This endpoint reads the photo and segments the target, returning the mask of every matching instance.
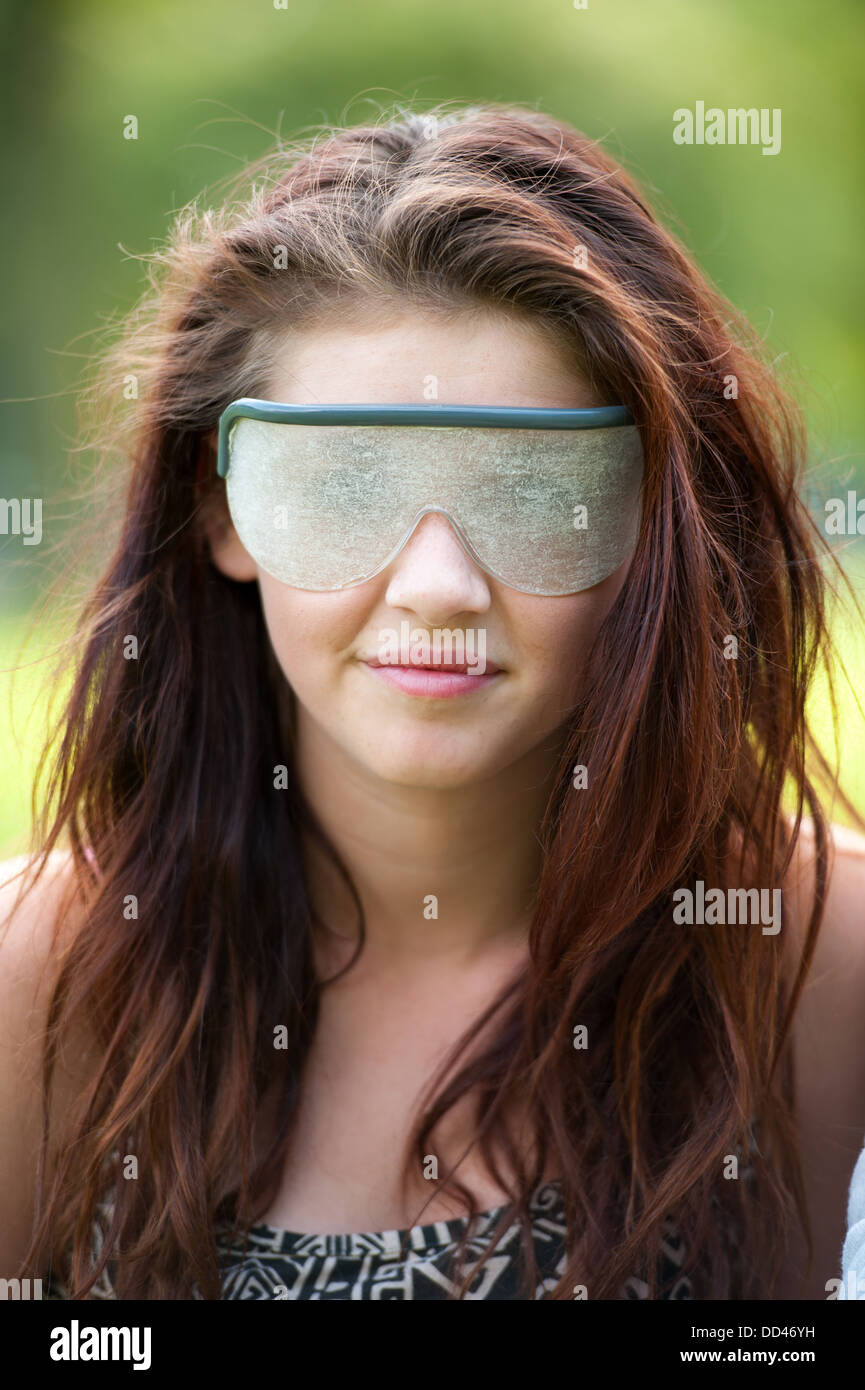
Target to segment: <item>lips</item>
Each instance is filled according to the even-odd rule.
[[[417,671],[424,670],[446,674],[473,674],[477,668],[467,663],[449,663],[445,662],[413,663],[407,665],[399,663],[384,663],[375,658],[360,658],[365,664],[375,667],[385,667],[395,670],[412,670]],[[492,675],[497,673],[501,668],[494,662],[486,660],[484,664],[484,674]]]

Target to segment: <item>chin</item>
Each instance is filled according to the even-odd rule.
[[[378,763],[370,770],[383,781],[395,785],[422,789],[447,791],[469,785],[489,774],[475,763],[449,761],[442,753],[429,749],[424,752],[402,758],[395,758],[391,749],[391,756],[386,764]]]

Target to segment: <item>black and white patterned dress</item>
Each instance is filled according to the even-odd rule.
[[[303,1234],[260,1223],[248,1228],[245,1254],[240,1240],[219,1242],[223,1300],[445,1300],[454,1296],[457,1286],[453,1279],[454,1258],[468,1218],[463,1217],[411,1227],[403,1258],[400,1253],[406,1230],[343,1234]],[[564,1203],[559,1184],[555,1179],[538,1188],[529,1204],[538,1277],[534,1298],[543,1300],[564,1273],[566,1228]],[[464,1296],[465,1300],[522,1300],[522,1225],[514,1220]],[[657,1297],[667,1300],[692,1300],[691,1280],[679,1273],[685,1256],[684,1243],[669,1221],[661,1248],[659,1279],[664,1290]],[[479,1260],[503,1207],[479,1215],[467,1246],[465,1271]],[[632,1276],[621,1290],[622,1299],[647,1299],[649,1289],[643,1280]],[[89,1297],[114,1299],[109,1264]],[[60,1282],[52,1281],[44,1297],[62,1299],[67,1296]]]

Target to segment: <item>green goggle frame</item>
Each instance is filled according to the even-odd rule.
[[[643,465],[641,438],[627,406],[582,409],[386,403],[296,405],[242,397],[228,406],[219,419],[217,473],[226,480],[229,511],[240,539],[260,567],[282,582],[303,589],[335,591],[367,581],[393,561],[425,514],[436,510],[448,519],[464,549],[483,570],[506,585],[530,594],[563,595],[600,583],[632,554],[639,526]]]

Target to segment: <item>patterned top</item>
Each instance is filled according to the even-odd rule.
[[[453,1261],[468,1218],[461,1217],[400,1230],[344,1234],[315,1234],[292,1232],[263,1223],[249,1227],[245,1255],[240,1238],[219,1242],[222,1300],[444,1300],[455,1295],[458,1286],[453,1279]],[[534,1299],[543,1299],[563,1275],[566,1263],[564,1201],[558,1180],[539,1186],[529,1204],[538,1277]],[[465,1294],[464,1300],[522,1300],[522,1231],[518,1218],[503,1234],[496,1249]],[[671,1286],[658,1297],[665,1300],[692,1300],[691,1279],[678,1275],[685,1256],[684,1242],[668,1219],[662,1239],[659,1280]],[[478,1216],[466,1253],[466,1271],[477,1261],[504,1208],[500,1206]],[[648,1298],[648,1285],[634,1276],[627,1280],[621,1292],[622,1299],[639,1300]],[[96,1299],[116,1298],[110,1280],[111,1261],[88,1297]],[[49,1279],[44,1298],[65,1299],[67,1295],[60,1281]],[[401,1243],[409,1235],[405,1258],[400,1258]]]

